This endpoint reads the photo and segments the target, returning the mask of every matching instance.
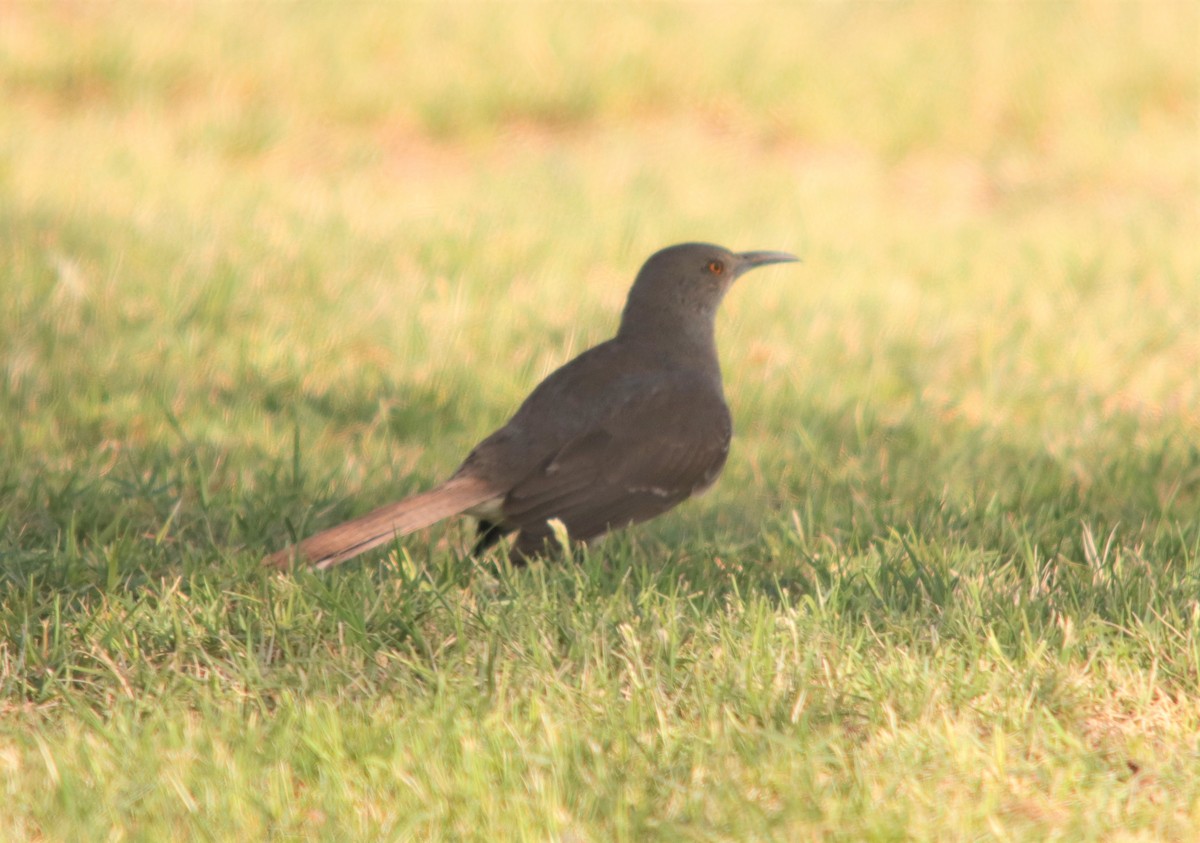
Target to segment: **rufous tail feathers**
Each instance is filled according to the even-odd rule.
[[[455,476],[431,490],[379,508],[358,518],[327,529],[267,557],[263,564],[277,568],[286,568],[293,560],[320,569],[332,567],[400,536],[406,535],[495,498],[500,494],[493,485],[469,476]]]

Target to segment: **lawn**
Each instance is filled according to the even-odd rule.
[[[1193,2],[672,4],[15,2],[0,12],[0,840],[1196,840],[1200,831],[1200,12]],[[656,248],[686,239],[797,252],[804,262],[748,274],[726,299],[717,332],[736,435],[725,475],[708,495],[565,561],[517,569],[468,558],[471,524],[442,524],[329,573],[263,571],[260,559],[289,540],[436,483],[554,367],[611,333],[636,268]]]

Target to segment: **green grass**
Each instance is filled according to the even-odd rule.
[[[1200,76],[1197,9],[1188,3],[940,3],[744,5],[29,3],[0,15],[0,839],[1047,840],[1196,840],[1200,829]],[[730,294],[718,328],[737,437],[725,475],[709,496],[594,548],[577,563],[495,571],[465,559],[470,525],[448,524],[327,575],[264,573],[258,560],[288,539],[436,482],[553,367],[610,333],[633,272],[653,249],[688,238],[801,252],[805,263],[751,275]]]

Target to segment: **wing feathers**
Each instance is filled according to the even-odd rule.
[[[720,392],[689,388],[691,383],[634,396],[609,417],[597,421],[597,426],[572,439],[542,465],[517,482],[503,501],[504,522],[523,533],[518,545],[540,544],[548,534],[547,519],[560,519],[574,538],[586,541],[606,531],[657,516],[709,485],[724,465],[731,431],[728,412]]]

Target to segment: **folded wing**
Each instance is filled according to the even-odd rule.
[[[653,518],[708,487],[720,473],[727,456],[731,433],[730,415],[720,392],[693,381],[674,382],[628,398],[586,431],[573,438],[514,485],[502,504],[505,525],[520,532],[516,546],[518,552],[537,552],[550,534],[548,519],[562,520],[572,538],[586,541],[609,530]]]

